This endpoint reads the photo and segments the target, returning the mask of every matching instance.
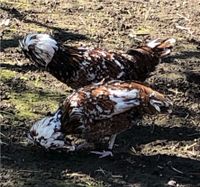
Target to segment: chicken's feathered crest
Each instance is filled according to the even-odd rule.
[[[47,66],[49,62],[51,62],[52,59],[55,53],[58,49],[58,45],[57,43],[50,35],[46,34],[29,34],[21,41],[19,41],[21,47],[25,54],[32,59],[32,60],[37,62],[38,59],[40,62],[40,63],[37,63],[38,66],[40,66],[41,61],[42,60],[45,67]]]
[[[55,141],[58,137],[62,136],[62,133],[60,131],[61,128],[60,115],[58,110],[53,116],[49,116],[42,119],[37,122],[36,122],[35,126],[32,126],[31,131],[31,132],[29,135],[29,139],[33,141],[33,142],[37,142],[40,141],[40,144],[46,148],[49,148]],[[64,144],[63,140],[56,143],[57,144],[56,147],[62,147]],[[48,127],[48,131],[47,132],[46,127]],[[37,129],[35,128],[36,126],[37,128]]]

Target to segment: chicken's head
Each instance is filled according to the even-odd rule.
[[[54,56],[55,53],[58,49],[58,45],[57,43],[50,35],[46,34],[27,34],[29,35],[25,36],[23,40],[19,41],[20,46],[22,49],[26,57],[30,59],[34,64],[40,68],[46,68],[47,66],[51,61]]]
[[[61,112],[59,109],[53,116],[49,116],[42,119],[38,121],[32,126],[28,135],[29,140],[34,143],[47,149],[53,149],[51,150],[60,149],[65,149],[68,151],[73,151],[75,150],[75,146],[73,146],[69,139],[68,141],[65,137],[63,132],[61,132]]]

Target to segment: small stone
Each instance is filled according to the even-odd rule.
[[[101,10],[105,8],[101,5],[97,7],[96,10]]]
[[[4,19],[0,24],[0,26],[5,25],[3,26],[8,26],[10,22],[10,19]]]
[[[169,180],[167,184],[170,186],[171,186],[175,187],[176,185],[176,181],[172,180],[170,180],[170,182]]]

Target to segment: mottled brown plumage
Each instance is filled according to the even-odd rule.
[[[107,80],[133,80],[144,81],[148,76],[150,72],[154,71],[156,65],[160,62],[161,58],[169,54],[176,40],[171,38],[172,39],[160,40],[158,39],[150,41],[143,45],[135,49],[131,49],[126,52],[128,53],[121,53],[109,52],[105,50],[97,48],[75,48],[67,46],[59,46],[57,42],[47,34],[28,34],[20,43],[20,44],[26,56],[37,66],[42,69],[47,71],[54,76],[59,80],[67,84],[73,88],[79,88],[83,86],[87,85],[91,83],[97,83],[103,79]]]
[[[154,114],[166,111],[172,105],[168,98],[162,94],[151,89],[151,88],[135,82],[111,81],[107,83],[94,84],[92,85],[86,86],[74,92],[66,99],[61,107],[57,111],[54,116],[47,117],[34,124],[30,131],[35,133],[30,133],[33,140],[46,148],[62,148],[65,144],[63,137],[68,134],[80,137],[86,139],[86,141],[94,143],[99,142],[106,136],[111,136],[119,133],[132,127],[133,123],[130,121],[140,118],[144,114]],[[58,140],[63,142],[58,144],[53,143]],[[60,133],[57,138],[54,133]],[[41,143],[41,136],[44,141]]]

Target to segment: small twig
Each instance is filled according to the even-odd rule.
[[[180,29],[181,30],[187,30],[185,31],[191,30],[189,28],[181,26],[176,24],[176,28]]]
[[[144,21],[146,21],[149,16],[151,10],[151,8],[152,10],[151,5],[146,12],[144,17]]]
[[[152,131],[151,129],[150,133],[153,134],[155,130],[155,124],[152,125]]]
[[[80,21],[85,25],[87,25],[85,21],[84,21],[82,17],[79,16]]]
[[[14,115],[14,114],[6,111],[0,110],[0,114],[1,113],[9,115]]]
[[[172,166],[172,164],[170,160],[168,163],[167,163],[170,168],[174,171],[180,174],[185,174],[183,172],[179,170]]]
[[[97,172],[101,172],[102,174],[106,175],[105,169],[104,171],[101,167],[98,169],[94,171]]]
[[[188,113],[187,114],[185,118],[186,119],[191,115]]]
[[[177,94],[181,93],[183,92],[180,92],[176,89],[169,89],[169,91],[173,93],[177,96]]]
[[[183,172],[177,169],[172,166],[171,165],[171,169],[176,172],[180,174],[185,174]]]
[[[1,159],[13,160],[9,157],[5,156],[1,156]]]
[[[6,135],[5,135],[1,132],[0,131],[0,136],[6,137]]]
[[[19,170],[20,172],[24,172],[37,173],[42,172],[40,171],[27,170]],[[46,173],[48,173],[47,171]]]
[[[132,146],[130,150],[132,154],[133,153],[136,154],[137,152],[133,146]]]
[[[187,31],[189,35],[190,34],[192,37],[193,35],[193,33],[190,28],[184,27],[176,24],[175,27],[178,29]]]
[[[194,143],[193,144],[188,146],[188,144],[185,149],[186,150],[187,150],[193,147],[198,143],[196,142]]]
[[[165,167],[158,165],[156,166],[160,169],[163,169]]]
[[[198,158],[198,156],[195,152],[189,151],[187,151],[187,154],[190,154],[190,156],[197,156]]]
[[[195,133],[187,135],[189,137],[197,135],[200,135],[200,133]]]
[[[177,13],[178,16],[185,19],[185,20],[189,21],[189,20],[186,16],[180,15],[182,14]]]
[[[112,175],[113,178],[123,178],[122,175]]]
[[[0,140],[0,145],[9,145],[7,143],[3,142]]]

